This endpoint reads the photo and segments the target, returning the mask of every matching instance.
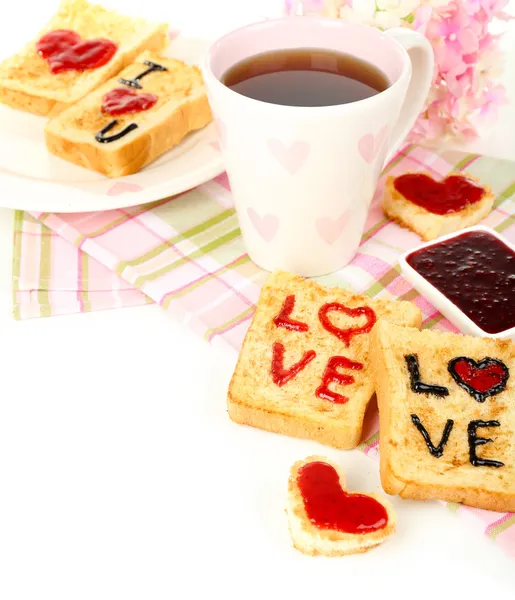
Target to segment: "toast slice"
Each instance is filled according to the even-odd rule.
[[[463,177],[470,180],[483,188],[484,192],[480,200],[457,211],[442,215],[433,213],[407,199],[395,187],[395,177],[388,177],[386,183],[382,201],[383,210],[386,216],[403,227],[410,229],[419,235],[424,241],[429,241],[441,236],[472,226],[478,223],[490,213],[493,207],[494,195],[488,186],[482,184],[473,176],[463,173]],[[419,173],[432,178],[430,173]]]
[[[375,300],[338,288],[325,287],[313,281],[285,272],[277,272],[269,276],[261,292],[256,311],[244,341],[228,392],[228,410],[230,418],[235,422],[294,437],[314,440],[333,447],[345,449],[353,448],[360,443],[365,412],[374,390],[368,359],[369,330],[375,319],[386,319],[400,325],[421,327],[421,312],[413,303],[399,301]]]
[[[380,320],[374,327],[371,334],[370,355],[380,413],[380,466],[382,486],[387,493],[414,499],[439,499],[497,511],[515,511],[515,344],[510,341],[399,327]],[[412,379],[413,364],[419,370]],[[430,386],[428,391],[420,383]]]
[[[63,109],[73,104],[128,65],[145,50],[159,52],[166,48],[168,41],[167,33],[169,25],[155,23],[122,15],[95,4],[90,4],[85,0],[62,0],[56,15],[48,23],[33,41],[26,45],[21,51],[0,63],[0,101],[12,107],[43,116],[58,114]],[[82,70],[71,70],[55,73],[51,72],[48,62],[38,54],[36,47],[38,40],[46,33],[55,30],[70,30],[76,32],[83,40],[100,39],[107,39],[117,44],[117,49],[113,57],[104,65],[97,68]]]
[[[294,547],[305,554],[312,555],[339,556],[357,553],[363,553],[379,545],[394,533],[396,526],[396,514],[390,502],[385,497],[372,493],[349,494],[345,488],[345,475],[338,466],[322,456],[311,456],[304,460],[296,462],[291,468],[288,484],[287,514],[290,532]]]
[[[112,177],[117,177],[135,173],[181,141],[189,132],[202,128],[211,121],[212,117],[199,67],[190,66],[178,60],[161,57],[145,51],[136,61],[106,83],[47,123],[45,131],[47,149],[56,156]],[[150,72],[139,80],[142,89],[135,94],[149,94],[157,98],[157,102],[147,110],[114,116],[102,112],[103,98],[114,89],[134,89],[120,82],[121,78],[129,82],[149,69],[149,64],[158,65],[162,69]],[[98,140],[97,135],[114,123],[113,129],[106,134],[116,136],[127,129],[128,133],[114,141],[107,143]]]

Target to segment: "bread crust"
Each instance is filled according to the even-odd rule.
[[[515,512],[515,481],[514,470],[506,459],[509,471],[502,473],[500,468],[487,483],[479,471],[470,471],[487,467],[470,467],[467,460],[468,442],[463,432],[468,422],[479,417],[488,418],[489,412],[501,420],[502,430],[508,433],[507,442],[497,435],[493,445],[493,452],[502,451],[506,444],[515,444],[513,437],[515,430],[515,412],[510,408],[515,398],[512,382],[506,389],[503,403],[481,406],[463,391],[446,382],[453,397],[457,419],[464,422],[460,435],[457,431],[452,435],[457,445],[453,452],[464,454],[465,460],[460,462],[453,460],[450,447],[444,451],[445,462],[430,455],[415,430],[405,431],[399,420],[401,406],[409,413],[416,402],[422,407],[422,400],[416,400],[407,387],[399,384],[399,369],[394,367],[399,359],[400,346],[404,357],[404,351],[414,351],[422,345],[430,346],[438,357],[449,348],[453,348],[452,352],[445,355],[445,359],[454,352],[458,355],[476,356],[495,355],[510,363],[515,375],[515,344],[506,340],[483,340],[462,335],[407,328],[401,333],[398,327],[381,321],[372,328],[370,344],[370,357],[378,402],[380,425],[380,472],[382,487],[386,493],[416,500],[440,500],[459,503],[488,510]],[[410,449],[412,464],[417,464],[419,469],[408,472],[406,460],[401,451],[402,446]],[[438,414],[439,423],[453,413],[444,412],[445,398],[440,398]],[[440,471],[439,475],[430,472],[437,464]],[[413,340],[418,337],[420,341],[410,345],[409,338]],[[458,469],[462,469],[457,476],[448,477]],[[500,457],[511,456],[509,452],[504,452]],[[441,432],[435,434],[437,441]],[[398,441],[404,437],[404,444]],[[415,435],[416,444],[412,443]]]
[[[373,498],[383,505],[387,511],[388,521],[384,528],[364,534],[353,534],[321,529],[312,524],[307,515],[302,497],[298,488],[297,479],[299,469],[307,463],[320,461],[331,465],[339,475],[341,487],[346,490],[345,475],[339,466],[324,456],[313,455],[297,462],[291,467],[288,483],[288,496],[286,513],[288,517],[288,523],[293,545],[296,549],[310,556],[324,555],[329,557],[333,557],[366,552],[376,547],[388,539],[396,531],[397,518],[393,507],[389,501],[379,494],[363,492],[356,492]]]
[[[492,210],[495,197],[489,186],[482,183],[474,176],[464,173],[459,174],[472,180],[482,187],[485,191],[483,198],[476,203],[470,205],[459,211],[446,215],[439,215],[432,213],[408,200],[397,191],[394,185],[395,176],[388,176],[382,200],[383,211],[388,218],[403,227],[411,230],[418,234],[424,241],[430,241],[441,236],[475,225],[487,216]],[[429,177],[433,178],[429,172],[421,172]]]
[[[227,405],[230,418],[238,423],[293,437],[312,440],[340,449],[356,448],[361,439],[364,416],[374,390],[368,367],[368,338],[366,334],[353,337],[349,347],[324,329],[318,319],[317,312],[322,304],[336,301],[351,307],[367,305],[376,311],[378,318],[388,318],[398,323],[421,327],[421,311],[412,303],[370,299],[339,288],[327,288],[313,281],[284,272],[278,272],[269,276],[261,292],[255,315],[245,337],[240,355],[228,389]],[[346,404],[338,404],[318,398],[315,394],[329,358],[339,355],[363,363],[363,370],[352,371],[355,382],[347,387],[332,383],[333,388],[350,398]],[[281,342],[286,349],[285,365],[298,360],[306,351],[315,350],[318,356],[299,375],[280,388],[271,378],[271,349],[274,342]],[[274,326],[273,319],[280,310],[287,295],[295,295],[295,317],[309,324],[309,332],[297,332]]]

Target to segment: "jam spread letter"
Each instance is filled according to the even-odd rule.
[[[447,420],[439,445],[435,447],[427,431],[416,414],[412,414],[411,417],[413,423],[419,431],[424,439],[431,455],[439,459],[443,454],[444,448],[448,440],[454,424],[454,421],[450,419]]]
[[[301,359],[301,360],[294,364],[288,369],[284,369],[284,354],[285,348],[281,343],[275,342],[272,348],[273,352],[271,372],[274,383],[280,387],[284,385],[292,379],[312,361],[316,357],[316,352],[312,350],[307,351]]]
[[[487,397],[496,395],[504,390],[509,377],[509,369],[502,361],[488,357],[478,362],[468,357],[458,357],[451,360],[448,365],[448,370],[453,378],[459,386],[466,390],[476,401],[481,403],[485,401]]]
[[[307,324],[301,322],[290,318],[294,308],[295,300],[295,295],[288,295],[286,298],[278,315],[273,320],[277,327],[283,327],[290,330],[303,332],[308,331],[309,328]]]
[[[117,140],[123,137],[138,127],[138,125],[134,123],[127,125],[123,130],[116,134],[109,136],[105,136],[110,130],[116,126],[118,122],[117,120],[113,120],[99,132],[95,136],[96,141],[100,143],[109,143]]]
[[[130,80],[121,78],[119,82],[130,87],[138,89],[142,89],[142,85],[138,82],[153,71],[166,71],[169,69],[151,61],[147,60],[143,63],[149,67],[149,68],[139,75],[134,78]]]
[[[336,369],[339,367],[356,370],[360,370],[364,367],[361,363],[353,361],[345,357],[339,356],[330,357],[324,372],[321,385],[316,390],[316,396],[322,399],[331,401],[337,404],[343,404],[348,402],[349,398],[333,391],[329,389],[329,384],[335,382],[344,385],[351,385],[355,380],[353,376],[339,373]]]
[[[413,355],[405,355],[405,359],[410,376],[410,380],[411,390],[416,393],[427,394],[431,394],[440,397],[444,397],[449,395],[449,391],[446,387],[434,385],[426,384],[421,381],[419,369],[418,356],[411,354]]]
[[[376,316],[374,311],[369,307],[364,306],[351,309],[337,302],[325,304],[319,309],[319,319],[323,327],[329,332],[333,334],[341,340],[348,347],[352,337],[357,335],[369,333],[376,321]],[[360,327],[352,327],[345,329],[338,328],[332,324],[327,315],[332,311],[338,311],[352,317],[357,317],[364,315],[367,319],[365,324]]]
[[[468,428],[469,453],[470,457],[470,463],[474,466],[483,466],[496,467],[496,468],[504,466],[504,463],[494,460],[479,458],[476,453],[476,447],[493,441],[492,439],[488,438],[477,437],[477,429],[480,427],[499,427],[500,423],[495,420],[486,421],[478,420],[474,420],[469,423]]]

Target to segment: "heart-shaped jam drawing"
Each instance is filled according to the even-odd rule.
[[[502,361],[488,357],[478,362],[468,357],[458,357],[451,360],[448,365],[448,369],[451,375],[458,385],[465,389],[477,402],[484,402],[487,397],[496,395],[504,390],[509,377],[509,369]]]
[[[374,311],[369,307],[363,306],[351,309],[337,302],[333,302],[324,305],[320,308],[318,313],[321,324],[327,331],[333,334],[341,340],[348,347],[353,336],[369,333],[377,319]],[[337,311],[352,317],[366,316],[366,323],[360,327],[352,327],[345,329],[338,328],[328,319],[328,312]]]
[[[437,181],[424,173],[409,173],[395,178],[394,183],[395,189],[408,200],[434,214],[445,215],[459,211],[481,200],[485,193],[485,189],[469,179],[461,175],[450,175],[441,181]]]
[[[98,68],[108,63],[117,51],[117,45],[112,41],[105,39],[99,39],[83,40],[79,34],[70,30],[54,30],[45,34],[36,44],[36,52],[47,61],[51,72],[55,74],[71,70],[81,71]]]
[[[158,99],[156,95],[145,93],[139,93],[133,89],[119,88],[115,88],[103,96],[102,103],[102,112],[114,116],[130,113],[139,112],[147,110],[154,106]]]
[[[317,528],[355,534],[362,534],[376,531],[385,527],[388,521],[388,514],[384,506],[372,497],[362,494],[352,494],[342,489],[338,473],[332,465],[319,461],[305,463],[298,471],[297,484],[302,497],[307,515],[310,520]]]

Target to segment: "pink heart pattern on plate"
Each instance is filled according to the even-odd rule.
[[[246,210],[249,218],[257,232],[266,242],[270,242],[273,239],[277,232],[279,227],[279,219],[274,215],[268,214],[261,216],[256,212],[254,208],[250,207]]]
[[[308,142],[299,140],[293,142],[290,146],[286,146],[283,142],[277,139],[271,139],[267,141],[267,146],[272,155],[285,170],[292,175],[296,173],[304,164],[309,154],[310,148]]]
[[[321,218],[316,221],[316,228],[319,235],[327,244],[332,245],[342,234],[351,216],[350,211],[346,210],[341,216],[336,219],[325,217]]]
[[[360,154],[365,161],[369,164],[375,159],[383,144],[386,138],[388,128],[385,124],[375,137],[372,133],[367,133],[359,140],[358,147]]]
[[[130,193],[142,191],[143,189],[142,187],[136,184],[125,182],[117,182],[108,190],[107,195],[112,196],[119,195],[125,193]]]

